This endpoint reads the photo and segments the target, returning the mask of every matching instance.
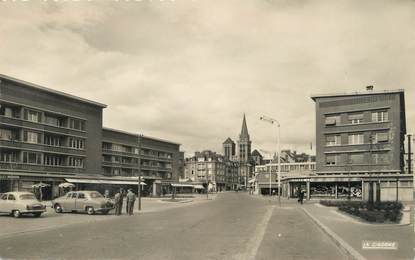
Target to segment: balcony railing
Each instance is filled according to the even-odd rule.
[[[18,162],[0,162],[0,169],[4,170],[17,171],[29,171],[48,172],[52,172],[73,173],[81,173],[85,172],[85,168],[78,168],[66,166],[50,166],[46,165],[26,164]]]
[[[37,144],[27,143],[19,141],[0,140],[0,147],[8,147],[20,150],[35,150],[43,152],[71,154],[82,156],[86,154],[85,150],[81,150],[73,149],[65,147],[49,146],[50,145]]]

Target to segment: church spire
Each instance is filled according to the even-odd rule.
[[[245,139],[249,140],[249,135],[247,126],[246,121],[245,113],[244,113],[242,125],[242,127],[240,135],[240,139]]]

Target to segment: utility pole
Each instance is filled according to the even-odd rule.
[[[141,211],[141,150],[142,134],[139,134],[138,137],[138,172],[138,210]]]

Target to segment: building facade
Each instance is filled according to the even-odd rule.
[[[201,183],[211,191],[217,191],[232,190],[237,188],[239,182],[238,163],[224,159],[224,156],[208,150],[201,152],[196,152],[194,156],[186,159],[185,162],[185,178],[197,183]]]
[[[295,196],[298,189],[307,189],[307,197],[339,198],[344,197],[373,201],[400,200],[412,200],[412,176],[404,173],[404,141],[406,130],[404,90],[378,91],[368,87],[367,91],[347,94],[338,94],[318,95],[311,97],[315,101],[316,109],[316,175],[304,178],[286,178],[285,182],[289,191],[288,196]]]
[[[93,189],[103,192],[106,188],[129,186],[138,187],[138,174],[143,177],[143,190],[147,189],[147,193],[160,194],[164,184],[168,189],[173,182],[178,182],[179,176],[183,174],[183,167],[184,157],[179,144],[159,139],[102,127],[103,108],[107,106],[102,104],[6,76],[0,74],[0,192],[15,191],[33,191],[33,185],[42,182],[45,186],[42,190],[44,199],[50,199],[60,194],[59,183],[70,182],[74,184],[80,189]]]
[[[239,164],[240,178],[240,184],[244,186],[245,187],[247,187],[249,178],[253,176],[252,175],[251,173],[253,169],[253,166],[251,160],[251,142],[247,126],[245,114],[244,113],[241,131],[239,137],[237,144],[237,156]]]
[[[101,174],[101,144],[102,110],[107,106],[99,103],[70,95],[0,74],[0,177],[0,191],[17,190],[30,191],[34,183],[41,181],[49,185],[47,198],[57,193],[57,183],[61,182],[65,176],[87,175],[92,176]]]

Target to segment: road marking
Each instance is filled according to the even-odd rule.
[[[255,259],[256,256],[259,248],[262,242],[268,224],[271,218],[275,205],[273,205],[267,210],[262,220],[257,226],[254,234],[249,241],[245,257],[246,260],[251,260]]]

